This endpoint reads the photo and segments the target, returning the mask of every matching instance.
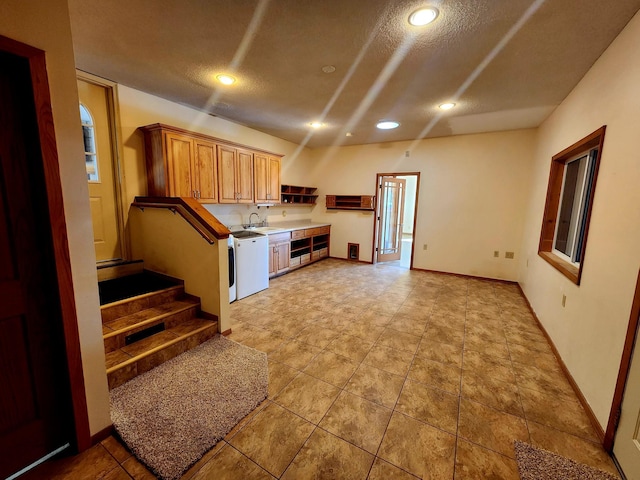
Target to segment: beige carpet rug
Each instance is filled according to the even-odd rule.
[[[205,343],[165,363],[111,391],[111,418],[117,432],[137,458],[160,478],[167,480],[173,480],[177,478],[228,433],[236,424],[256,407],[268,396],[268,371],[266,354],[241,345],[218,335]]]
[[[535,447],[526,443],[515,441],[514,446],[519,473],[522,480],[619,480],[619,477],[613,475],[607,472],[582,464],[576,462],[565,457]]]

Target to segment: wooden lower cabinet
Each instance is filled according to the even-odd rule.
[[[290,254],[291,234],[289,232],[269,235],[269,276],[271,277],[286,272],[290,267]]]

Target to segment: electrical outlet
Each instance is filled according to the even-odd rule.
[[[514,252],[505,252],[505,258],[508,259],[514,259]]]
[[[423,244],[423,250],[426,251],[427,249],[427,244],[425,244],[427,243]]]
[[[562,301],[561,303],[563,308],[565,307],[566,303],[566,296],[564,293],[562,296]]]
[[[499,251],[494,251],[493,257],[494,256],[496,258],[500,257],[499,256]]]

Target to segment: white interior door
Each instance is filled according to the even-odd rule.
[[[400,260],[401,255],[404,200],[405,194],[406,180],[393,177],[382,177],[380,188],[379,220],[378,241],[378,251],[377,260],[380,262]]]
[[[628,480],[640,480],[640,358],[640,350],[634,347],[634,352],[632,357],[628,376],[623,398],[619,423],[615,438],[613,452],[624,472]]]

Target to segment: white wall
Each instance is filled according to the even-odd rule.
[[[101,321],[99,307],[95,256],[83,149],[70,24],[66,0],[52,0],[45,2],[30,0],[3,0],[0,4],[0,34],[41,49],[45,51],[59,162],[75,298],[90,429],[92,435],[111,425]]]
[[[545,328],[551,336],[563,359],[604,429],[608,421],[640,260],[640,162],[637,145],[640,122],[640,14],[637,14],[562,104],[539,129],[533,176],[533,187],[528,210],[523,247],[524,254],[520,261],[520,284]],[[551,157],[603,125],[607,125],[583,269],[581,285],[576,286],[538,256],[537,252],[550,167]],[[561,307],[562,294],[567,296],[566,308]]]
[[[411,141],[313,150],[312,158],[307,163],[311,179],[319,188],[319,206],[313,210],[313,220],[332,222],[331,256],[347,258],[347,243],[360,243],[360,260],[371,261],[374,215],[370,212],[328,211],[324,208],[325,194],[375,194],[376,173],[420,172],[419,198],[417,206],[416,241],[414,267],[498,279],[517,280],[517,260],[504,259],[504,251],[514,251],[516,259],[520,256],[523,221],[522,212],[526,209],[529,190],[529,180],[535,140],[535,130],[515,131],[429,139],[416,142],[408,158],[404,155],[411,145]],[[500,251],[500,258],[492,257],[495,250]]]

